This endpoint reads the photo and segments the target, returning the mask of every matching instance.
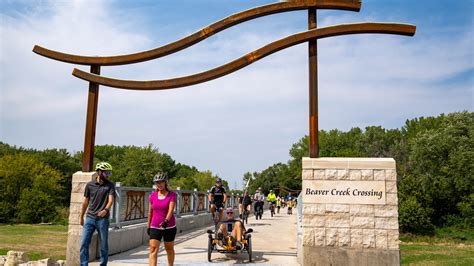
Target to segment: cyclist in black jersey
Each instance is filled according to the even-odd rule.
[[[221,221],[223,209],[225,206],[225,204],[227,197],[225,188],[222,185],[222,181],[220,178],[216,178],[216,185],[211,188],[208,199],[210,204],[210,209],[212,218],[215,222],[215,211],[217,207],[217,209],[219,213],[217,223]]]
[[[243,196],[239,197],[239,217],[242,219],[243,216],[242,215],[244,212],[244,210],[250,211],[249,205],[250,207],[252,203],[252,200],[250,196],[249,196],[247,191],[245,191]]]

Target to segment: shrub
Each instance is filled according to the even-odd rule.
[[[22,154],[17,154],[0,157],[0,194],[0,222],[9,222],[16,219],[19,219],[25,222],[50,222],[56,215],[55,207],[60,203],[60,192],[62,188],[60,184],[61,176],[60,172],[39,161],[32,155]]]
[[[399,211],[400,216],[399,217],[400,227],[403,232],[430,234],[434,233],[434,227],[430,219],[431,211],[429,208],[425,208],[419,203],[415,197],[410,197],[404,201],[400,204]]]
[[[19,201],[17,205],[17,213],[18,221],[22,223],[32,223],[49,222],[56,218],[57,214],[54,199],[47,194],[41,191],[36,191],[32,189],[28,188],[23,190]]]

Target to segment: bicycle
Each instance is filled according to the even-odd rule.
[[[263,202],[257,202],[256,205],[257,203],[255,215],[256,215],[256,220],[260,219],[258,218],[262,219],[263,211],[263,207],[262,205],[264,204],[260,204]]]
[[[243,233],[242,244],[243,245],[241,250],[238,250],[235,241],[232,237],[228,236],[222,241],[219,241],[217,237],[217,232],[213,232],[212,230],[207,230],[208,236],[208,261],[210,262],[212,261],[211,256],[213,252],[239,254],[237,253],[247,252],[249,262],[252,262],[252,248],[251,233],[254,231],[250,228]],[[214,233],[216,236],[212,237]]]
[[[248,221],[249,211],[248,211],[246,206],[245,205],[244,210],[242,216],[242,220],[243,222],[248,224]]]
[[[270,208],[271,216],[272,218],[275,214],[275,204],[272,202],[270,202],[270,207],[269,205]]]

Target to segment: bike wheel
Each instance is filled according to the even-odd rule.
[[[214,247],[213,246],[213,242],[212,237],[209,237],[208,240],[208,261],[211,262],[211,257],[212,251]]]
[[[249,262],[252,262],[252,248],[251,237],[249,236],[247,240],[248,244],[247,242],[247,249],[249,260]]]

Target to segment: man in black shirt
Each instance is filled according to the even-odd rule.
[[[242,218],[243,216],[244,210],[250,211],[249,205],[250,207],[252,203],[252,200],[250,196],[249,196],[247,191],[245,191],[243,197],[242,195],[239,199],[239,217]]]
[[[80,259],[81,265],[88,265],[89,257],[89,247],[94,231],[97,230],[100,241],[100,265],[107,265],[108,257],[108,234],[110,210],[114,199],[115,187],[113,183],[108,180],[108,178],[112,171],[112,167],[109,163],[101,162],[96,165],[97,176],[96,180],[90,181],[86,186],[84,193],[84,201],[82,205],[80,217],[80,223],[83,228],[80,251]],[[87,216],[84,223],[84,215],[87,209]]]
[[[222,181],[220,178],[216,178],[216,184],[211,189],[208,198],[210,205],[211,215],[216,224],[221,221],[223,209],[224,208],[227,197],[225,188],[222,185]],[[217,222],[215,219],[215,211],[217,207],[219,213]]]

